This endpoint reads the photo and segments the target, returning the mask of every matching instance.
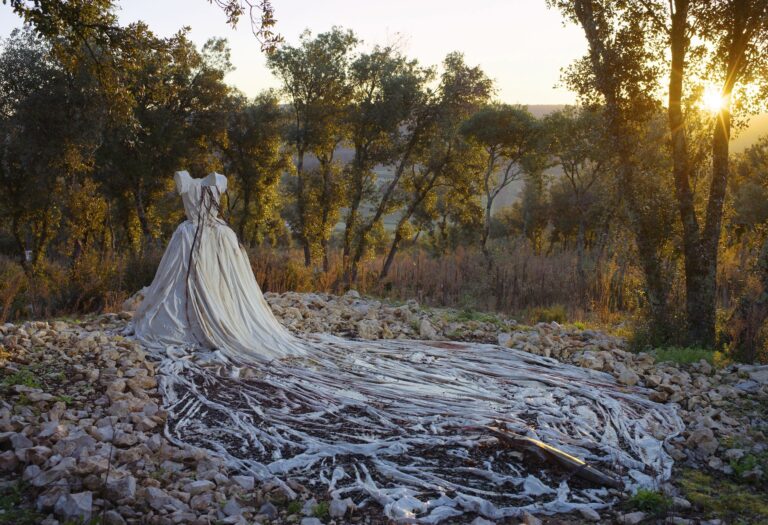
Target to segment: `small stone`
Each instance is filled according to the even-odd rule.
[[[333,499],[329,506],[329,512],[330,516],[336,518],[340,518],[344,517],[348,510],[354,509],[355,505],[351,498],[347,498],[343,500],[337,499]]]
[[[50,458],[53,452],[50,448],[43,446],[36,446],[25,449],[21,451],[23,460],[27,463],[41,465]]]
[[[54,396],[48,393],[38,392],[30,392],[27,396],[28,400],[31,402],[50,401],[54,399]]]
[[[88,491],[74,494],[63,494],[56,503],[53,511],[58,515],[62,516],[68,520],[80,520],[84,522],[90,521],[93,508],[93,493]]]
[[[302,513],[306,516],[310,516],[313,514],[314,510],[317,505],[317,502],[313,497],[305,502],[302,508]]]
[[[114,510],[109,510],[104,513],[104,525],[126,525],[126,521],[118,511]]]
[[[270,502],[266,502],[261,506],[259,510],[259,514],[266,516],[270,519],[275,519],[278,515],[278,511],[274,504]]]
[[[89,432],[94,438],[101,442],[111,442],[114,437],[114,428],[107,426],[103,426],[105,427],[92,428]]]
[[[115,432],[114,437],[112,441],[115,446],[122,446],[129,447],[135,445],[138,441],[138,437],[133,433],[126,432],[121,430]]]
[[[419,326],[419,334],[422,339],[433,340],[438,340],[438,335],[436,330],[432,324],[428,319],[424,318],[421,322]]]
[[[226,516],[239,516],[243,513],[242,509],[235,499],[229,499],[223,507],[222,510]]]
[[[737,461],[745,455],[745,451],[742,449],[730,449],[725,451],[724,456],[726,460],[733,461]]]
[[[538,518],[531,514],[527,512],[524,512],[521,517],[522,521],[525,525],[542,525],[542,521]]]
[[[749,372],[749,378],[757,383],[765,385],[768,384],[768,365],[755,367]]]
[[[153,487],[146,488],[147,501],[152,508],[156,510],[161,510],[167,505],[171,504],[172,499],[166,492],[161,489]]]
[[[693,520],[677,516],[668,517],[665,523],[672,525],[691,525],[694,523]]]
[[[34,446],[34,444],[26,435],[19,433],[13,433],[9,436],[9,440],[13,449],[16,451],[29,448]]]
[[[191,508],[195,510],[205,511],[209,509],[213,503],[213,492],[207,492],[192,497],[189,503]]]
[[[680,497],[673,497],[672,504],[673,508],[680,510],[686,510],[691,508],[691,503],[687,499]]]
[[[622,525],[636,525],[640,523],[646,518],[646,513],[638,511],[618,516],[617,521]]]
[[[215,488],[215,484],[213,482],[206,480],[201,480],[199,481],[195,481],[185,485],[184,490],[193,496],[206,492],[213,490]]]
[[[255,480],[253,476],[241,476],[237,475],[230,478],[239,486],[243,489],[247,491],[252,491],[255,486]]]
[[[624,368],[620,373],[617,379],[619,383],[629,386],[634,386],[639,382],[640,378],[638,374],[632,370],[628,368]]]
[[[106,494],[108,498],[114,501],[118,501],[126,499],[134,499],[136,492],[136,479],[131,475],[127,475],[121,478],[110,480],[106,486]]]
[[[693,431],[686,442],[688,446],[695,447],[699,456],[705,458],[710,456],[717,450],[719,443],[715,437],[712,429],[706,427],[702,427]]]
[[[493,522],[481,517],[477,517],[469,524],[472,525],[496,525],[496,522]]]
[[[317,518],[313,517],[306,517],[301,520],[301,525],[323,525],[321,521]]]
[[[13,450],[8,450],[0,454],[0,472],[11,472],[15,470],[19,465],[19,461],[16,454]]]
[[[593,509],[584,507],[583,508],[579,508],[579,512],[584,519],[588,521],[595,522],[600,521],[601,518],[599,513]]]
[[[381,324],[378,320],[372,319],[365,319],[358,322],[356,326],[357,330],[358,336],[363,339],[377,339],[380,337],[381,329]]]

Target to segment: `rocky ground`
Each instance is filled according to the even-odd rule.
[[[138,345],[115,334],[130,320],[129,312],[80,319],[0,325],[0,524],[243,523],[295,523],[303,525],[354,523],[384,523],[373,508],[353,509],[347,502],[314,500],[301,486],[292,486],[302,498],[289,502],[278,487],[258,484],[252,477],[233,474],[214,456],[175,447],[163,435],[165,414],[156,387],[155,366]],[[657,492],[646,491],[630,496],[617,508],[598,513],[556,516],[526,516],[508,523],[672,523],[768,523],[768,366],[731,365],[717,369],[705,361],[686,366],[656,362],[651,354],[627,352],[624,340],[598,332],[548,322],[529,327],[489,314],[420,308],[415,302],[397,305],[361,298],[352,291],[342,297],[314,294],[267,294],[267,300],[283,323],[294,331],[322,331],[360,338],[413,338],[493,342],[613,374],[623,384],[649,387],[655,401],[679,403],[687,431],[672,441],[670,451],[677,461],[674,478]],[[470,516],[466,521],[481,525],[491,522]]]

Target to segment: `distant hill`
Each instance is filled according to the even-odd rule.
[[[567,106],[561,104],[559,105],[535,105],[525,105],[532,115],[538,118],[540,118],[548,114],[562,109]]]
[[[759,138],[768,134],[768,113],[758,115],[749,120],[748,127],[735,135],[731,143],[731,151],[735,153],[743,152],[747,148],[756,143]],[[522,181],[516,181],[502,191],[494,202],[494,211],[510,205],[515,201],[522,187]],[[566,105],[544,104],[533,104],[525,106],[538,119],[550,113],[562,109]],[[353,159],[354,153],[353,149],[347,146],[340,146],[337,150],[335,155],[337,159],[343,163],[348,163]],[[378,166],[375,170],[379,178],[380,185],[386,183],[392,175],[391,168],[382,166]],[[309,154],[305,160],[305,167],[310,169],[318,165],[317,160]],[[397,221],[397,214],[393,214],[385,218],[385,224],[390,227]],[[561,173],[559,168],[550,169],[548,174],[556,176]],[[343,222],[336,226],[341,227]]]

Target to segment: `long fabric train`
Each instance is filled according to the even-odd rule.
[[[619,476],[629,486],[652,487],[671,475],[672,461],[663,444],[683,429],[674,406],[652,403],[641,389],[623,389],[608,375],[494,345],[392,341],[356,341],[325,335],[293,336],[282,327],[269,310],[232,231],[214,215],[226,183],[220,175],[201,180],[176,176],[189,220],[177,229],[134,322],[135,336],[160,358],[161,386],[169,416],[165,434],[175,442],[212,450],[228,460],[234,468],[281,484],[290,495],[288,480],[298,481],[321,497],[352,498],[357,505],[379,504],[388,518],[434,523],[466,513],[476,513],[492,519],[518,515],[524,511],[550,513],[606,506],[614,498],[606,488],[590,484],[527,453],[505,447],[484,428],[492,423],[538,439]]]

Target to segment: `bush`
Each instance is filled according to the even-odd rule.
[[[670,498],[658,492],[645,489],[640,489],[627,501],[627,505],[632,509],[642,511],[651,514],[656,517],[660,517],[666,514],[671,507],[672,503]]]
[[[547,308],[541,307],[532,309],[529,317],[530,323],[545,322],[545,323],[556,322],[562,324],[567,321],[568,315],[565,307],[561,304],[557,304]]]

